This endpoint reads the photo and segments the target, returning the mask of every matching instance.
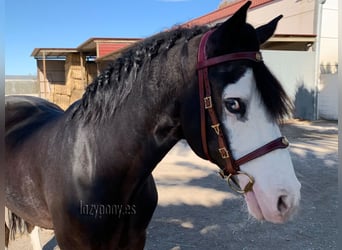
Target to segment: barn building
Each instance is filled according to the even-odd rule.
[[[65,109],[72,103],[82,97],[85,88],[107,65],[111,59],[123,49],[140,40],[141,39],[127,38],[91,38],[86,41],[76,48],[35,48],[31,54],[37,61],[37,79],[40,89],[40,96],[53,102]],[[109,59],[108,54],[112,55]]]

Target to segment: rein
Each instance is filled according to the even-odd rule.
[[[254,178],[248,174],[240,170],[240,166],[277,149],[288,148],[289,143],[285,137],[278,138],[266,144],[236,160],[234,158],[229,147],[226,142],[227,136],[224,135],[216,111],[213,106],[210,83],[208,75],[208,67],[216,65],[225,62],[237,60],[250,60],[258,63],[263,61],[262,56],[260,51],[252,51],[232,53],[210,58],[207,58],[206,49],[207,41],[214,30],[211,30],[204,34],[199,45],[197,66],[199,82],[200,109],[201,123],[201,133],[202,147],[207,160],[213,162],[209,152],[207,140],[207,113],[211,123],[210,127],[214,130],[217,136],[218,146],[217,150],[224,162],[224,166],[221,169],[220,174],[222,178],[226,178],[230,186],[236,191],[240,193],[245,193],[252,190],[254,182]],[[235,187],[237,182],[231,177],[238,174],[241,174],[247,176],[249,180],[248,184],[243,189]],[[232,180],[236,184],[232,185]]]

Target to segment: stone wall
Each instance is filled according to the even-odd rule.
[[[5,95],[24,95],[39,96],[39,87],[36,76],[22,75],[17,76],[11,75],[6,75],[5,78]]]

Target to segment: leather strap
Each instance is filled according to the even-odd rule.
[[[218,144],[219,148],[217,149],[223,160],[225,164],[224,168],[222,169],[225,175],[232,174],[236,174],[239,169],[234,163],[229,147],[227,147],[220,123],[213,106],[213,102],[211,94],[211,89],[208,77],[208,67],[198,69],[199,85],[199,89],[201,112],[201,129],[202,147],[205,154],[208,160],[212,161],[211,157],[209,153],[207,142],[206,129],[206,113],[207,111],[211,122],[211,127],[215,132],[217,136]],[[210,36],[215,30],[211,30],[204,34],[201,40],[199,48],[198,58],[198,62],[206,62],[207,58],[206,51],[206,47],[207,41]]]
[[[207,59],[202,61],[199,61],[197,65],[197,69],[201,69],[205,68],[222,63],[224,62],[236,60],[243,60],[243,59],[252,61],[259,62],[263,61],[262,54],[258,51],[252,51],[250,52],[240,52],[228,54],[212,58]]]
[[[279,149],[287,148],[289,145],[289,143],[286,137],[281,137],[274,140],[255,150],[242,157],[235,161],[238,166],[245,164],[245,163],[255,159],[270,152],[274,150]]]

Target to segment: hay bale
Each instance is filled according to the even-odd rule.
[[[54,100],[54,93],[51,92],[46,94],[46,99],[51,102],[55,101]]]
[[[80,99],[81,98],[82,98],[84,91],[85,90],[80,90],[74,89],[71,94],[70,100],[70,104],[71,104],[76,101]]]
[[[80,55],[78,53],[74,53],[72,54],[68,54],[66,58],[66,64],[65,64],[66,66],[69,65],[67,66],[72,65],[80,65]]]
[[[72,80],[73,84],[73,89],[80,90],[84,91],[87,85],[86,84],[83,80],[78,80],[74,79]]]
[[[82,68],[79,66],[72,66],[70,69],[71,72],[70,76],[72,79],[76,79],[83,80],[83,75]]]
[[[54,103],[60,106],[61,108],[65,110],[66,109],[70,106],[70,96],[66,95],[56,94],[54,94]]]
[[[71,94],[72,86],[66,85],[55,84],[54,87],[54,92],[55,94],[66,95],[70,96]]]

